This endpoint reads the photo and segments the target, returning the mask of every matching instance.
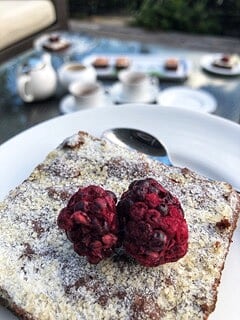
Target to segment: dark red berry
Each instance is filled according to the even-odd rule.
[[[227,63],[228,62],[230,61],[230,55],[223,55],[221,59],[222,61]]]
[[[68,238],[74,245],[74,249],[80,256],[86,256],[90,263],[96,264],[103,259],[112,255],[113,251],[117,244],[118,240],[118,225],[116,211],[116,197],[114,193],[110,191],[107,191],[100,187],[92,185],[84,188],[80,188],[70,199],[66,207],[61,210],[57,221],[58,225],[61,229],[65,230]]]
[[[186,254],[188,246],[188,230],[187,225],[182,208],[177,198],[164,188],[154,179],[148,178],[144,180],[138,180],[131,183],[128,190],[124,192],[117,206],[117,210],[119,217],[121,232],[121,239],[125,251],[141,264],[148,267],[154,267],[164,263],[177,261]]]
[[[56,42],[60,40],[60,36],[56,34],[52,34],[49,38],[49,41],[52,42]]]

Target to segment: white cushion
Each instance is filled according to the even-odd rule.
[[[56,15],[54,6],[51,1],[47,0],[37,0],[39,1],[31,0],[0,0],[0,50],[5,48],[12,44],[25,38],[53,24],[56,20]]]

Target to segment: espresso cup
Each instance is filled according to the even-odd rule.
[[[127,99],[132,100],[140,100],[146,96],[151,85],[152,85],[152,81],[150,76],[142,72],[131,70],[125,70],[120,72],[118,76],[120,81],[122,85],[122,93]]]
[[[75,104],[78,109],[83,109],[101,106],[104,96],[104,90],[102,86],[99,82],[91,83],[84,83],[77,81],[72,83],[71,83],[69,87],[69,91],[73,96],[75,100]]]
[[[87,82],[85,83],[95,82],[97,77],[96,70],[91,66],[87,66],[81,63],[77,62],[68,62],[70,63],[66,63],[59,69],[58,73],[59,75],[59,79],[62,85],[66,88],[68,88],[71,83],[76,81]]]

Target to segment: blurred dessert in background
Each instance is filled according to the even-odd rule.
[[[239,62],[238,56],[233,54],[224,54],[219,57],[219,58],[214,60],[212,63],[213,66],[216,67],[228,69],[231,69],[236,66]]]
[[[45,50],[53,52],[55,51],[56,52],[64,50],[70,47],[71,45],[70,41],[67,40],[58,34],[52,34],[48,36],[42,46]]]
[[[120,70],[128,68],[130,66],[130,62],[129,58],[125,57],[118,57],[115,62],[115,68],[118,70]]]
[[[177,70],[179,66],[179,62],[178,59],[174,58],[170,58],[166,60],[164,64],[164,67],[166,70],[175,71]]]
[[[96,68],[107,68],[109,65],[109,59],[105,57],[97,57],[92,63],[92,65]]]

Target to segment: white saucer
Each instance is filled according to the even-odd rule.
[[[89,108],[89,107],[86,107],[82,106],[81,110],[80,108],[76,106],[74,98],[71,94],[69,94],[64,97],[63,97],[61,101],[60,100],[59,109],[61,114],[67,114],[82,110]],[[96,108],[108,106],[112,106],[113,105],[111,101],[108,96],[104,96],[102,103],[98,105],[90,107],[93,108]]]
[[[184,108],[190,110],[202,112],[207,113],[211,113],[215,111],[217,107],[217,102],[214,96],[207,92],[203,90],[198,89],[194,89],[182,86],[175,86],[164,90],[158,95],[157,102],[159,105],[167,107],[175,107]]]
[[[213,63],[215,60],[221,58],[222,54],[218,53],[216,54],[210,54],[204,55],[201,61],[201,64],[202,68],[209,72],[219,75],[228,76],[235,76],[240,75],[240,62],[236,64],[233,68],[229,69],[226,69],[214,66]]]
[[[158,86],[154,84],[149,87],[146,91],[146,95],[144,97],[137,99],[133,99],[128,97],[124,95],[122,88],[122,83],[120,82],[116,82],[108,91],[111,98],[114,103],[154,103],[156,100],[159,90]]]

